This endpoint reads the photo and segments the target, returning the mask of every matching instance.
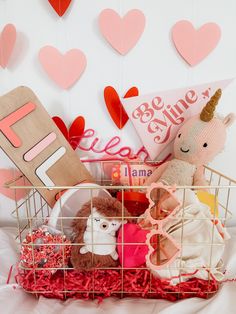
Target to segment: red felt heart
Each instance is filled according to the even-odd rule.
[[[118,128],[121,129],[124,127],[127,122],[129,118],[122,104],[119,96],[115,89],[111,86],[107,86],[104,90],[104,97],[107,109],[112,119]],[[135,97],[133,96],[138,96],[139,92],[137,87],[131,87],[126,93],[124,97],[124,98]]]
[[[131,223],[128,223],[121,227],[118,233],[117,242],[117,248],[120,262],[123,262],[123,266],[128,268],[133,267],[139,267],[145,263],[145,258],[148,252],[148,248],[146,244],[146,236],[151,231],[141,229],[139,225]]]
[[[74,150],[77,148],[82,138],[83,132],[84,134],[85,124],[85,120],[82,116],[78,116],[72,123],[69,129],[69,131],[67,128],[64,122],[60,117],[56,116],[52,118],[55,123]]]
[[[53,8],[57,13],[60,17],[64,15],[64,14],[67,10],[71,2],[71,0],[48,0],[51,5]]]

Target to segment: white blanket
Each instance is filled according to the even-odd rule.
[[[209,207],[201,203],[197,199],[194,203],[180,209],[177,214],[174,215],[175,219],[173,220],[170,219],[165,225],[165,229],[170,236],[180,244],[182,238],[181,255],[166,267],[152,272],[162,278],[173,278],[171,281],[173,285],[177,284],[181,281],[182,282],[194,277],[207,280],[209,275],[207,268],[210,268],[210,273],[216,280],[220,281],[224,280],[222,257],[224,253],[225,245],[227,245],[227,241],[230,237],[226,229],[222,226],[221,222],[210,213]],[[214,224],[213,225],[213,220],[218,223]],[[181,271],[178,270],[181,266]]]
[[[68,300],[64,302],[59,300],[47,299],[43,297],[37,299],[33,296],[26,293],[14,283],[14,273],[11,277],[10,284],[6,284],[10,266],[16,263],[17,259],[17,254],[16,252],[17,246],[14,239],[16,232],[16,228],[2,228],[0,231],[0,313],[7,314],[53,314],[70,313],[93,314],[95,313],[100,314],[126,314],[130,313],[141,314],[154,314],[158,313],[163,314],[188,314],[197,313],[201,314],[222,313],[231,314],[235,313],[235,306],[236,284],[235,282],[224,283],[220,291],[212,298],[208,300],[193,298],[180,301],[173,303],[163,300],[127,299],[117,299],[113,298],[105,299],[99,306],[97,301],[92,301]],[[226,269],[228,270],[227,275],[230,278],[236,277],[236,227],[228,229],[232,238],[228,241],[224,257]]]

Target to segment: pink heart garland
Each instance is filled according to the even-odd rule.
[[[150,230],[145,230],[141,229],[139,225],[131,223],[128,223],[121,227],[118,233],[117,242],[117,247],[120,263],[122,264],[123,259],[123,266],[128,268],[133,267],[138,267],[144,264],[146,259],[145,258],[148,253],[148,247],[146,244],[146,237]],[[119,243],[125,243],[122,249],[122,245]],[[135,245],[132,243],[141,243]],[[123,232],[122,230],[123,227]],[[123,256],[124,253],[124,258]]]
[[[14,169],[0,169],[0,193],[5,196],[13,200],[14,200],[18,201],[26,196],[27,196],[30,191],[30,189],[23,188],[21,189],[15,189],[7,188],[3,187],[6,183],[16,179],[22,175],[22,173],[18,170]],[[15,181],[12,185],[15,186],[31,186],[30,182],[25,178],[23,177]]]
[[[177,22],[174,26],[172,30],[172,38],[177,50],[186,62],[192,66],[196,65],[206,58],[209,54],[216,46],[220,39],[221,35],[221,31],[218,25],[214,23],[207,23],[197,30],[193,26],[191,22],[184,20]]]
[[[58,85],[63,89],[67,89],[71,87],[80,77],[84,71],[86,67],[87,61],[86,63],[86,58],[84,54],[81,50],[75,49],[69,50],[64,56],[55,48],[51,46],[46,46],[40,49],[39,55],[39,59],[44,69],[50,78]]]
[[[120,54],[124,55],[128,53],[135,45],[138,41],[142,34],[144,30],[145,24],[145,17],[143,13],[139,10],[134,9],[130,11],[122,18],[118,15],[118,13],[111,9],[105,9],[100,13],[99,20],[99,24],[100,30],[103,35],[113,48],[115,48]]]
[[[1,67],[6,68],[14,48],[16,40],[16,30],[15,26],[11,24],[7,24],[0,35],[0,66],[3,66]]]

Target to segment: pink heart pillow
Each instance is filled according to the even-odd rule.
[[[118,234],[117,243],[117,247],[119,259],[122,266],[122,257],[123,257],[122,253],[124,254],[123,267],[129,268],[138,267],[144,264],[146,260],[145,258],[148,252],[148,248],[146,244],[146,236],[151,230],[145,230],[141,229],[139,225],[131,223],[128,223],[123,226],[123,234],[124,240],[122,241],[122,229],[121,227]],[[122,242],[124,242],[123,248],[123,252],[122,251]],[[141,243],[139,244],[133,244],[131,243]]]

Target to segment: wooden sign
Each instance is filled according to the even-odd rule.
[[[55,186],[75,185],[84,182],[92,182],[93,180],[91,176],[53,121],[36,96],[33,91],[26,87],[19,87],[0,98],[0,146],[26,177],[34,186],[45,186],[49,188],[45,189],[39,189],[39,192],[51,207],[55,204],[55,197],[61,189],[51,189]]]

